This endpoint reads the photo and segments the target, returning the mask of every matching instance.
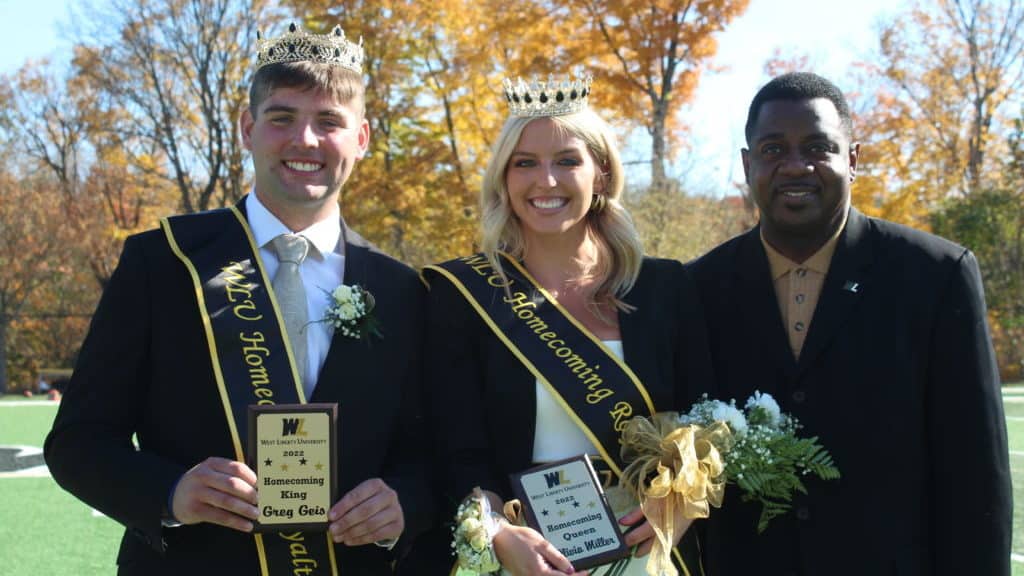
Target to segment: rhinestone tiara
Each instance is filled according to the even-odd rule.
[[[588,97],[591,91],[592,76],[588,75],[573,79],[568,75],[559,81],[553,75],[549,75],[547,82],[534,79],[529,83],[520,78],[512,79],[507,77],[502,83],[511,116],[528,117],[565,115],[580,111],[587,107]]]
[[[287,32],[276,38],[264,38],[257,32],[257,70],[269,65],[279,63],[306,61],[324,63],[340,66],[361,75],[364,56],[361,37],[358,44],[347,40],[341,26],[335,26],[331,32],[326,34],[314,34],[303,30],[299,30],[295,23],[291,23]]]

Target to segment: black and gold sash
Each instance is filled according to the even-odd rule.
[[[278,306],[247,222],[235,207],[162,219],[161,225],[171,249],[187,268],[194,284],[200,314],[205,329],[213,368],[237,460],[244,463],[247,427],[247,408],[252,404],[306,403],[305,398]],[[254,534],[262,575],[293,574],[339,574],[330,534],[296,533]]]
[[[459,290],[493,332],[549,391],[570,417],[591,441],[617,478],[623,467],[619,453],[620,433],[629,419],[638,415],[651,416],[654,412],[654,406],[647,391],[630,368],[570,314],[513,259],[502,253],[505,279],[495,270],[484,256],[479,254],[424,268],[446,278]]]
[[[656,410],[647,390],[633,371],[566,310],[514,259],[500,252],[505,277],[498,273],[482,253],[424,267],[424,275],[428,283],[434,273],[447,279],[456,287],[495,335],[509,350],[549,391],[563,409],[591,441],[617,481],[624,466],[620,453],[621,431],[633,416],[652,416]],[[699,546],[691,530],[678,547],[686,549],[690,558],[699,558]],[[687,576],[704,571],[690,571],[677,548],[673,555],[682,573]]]

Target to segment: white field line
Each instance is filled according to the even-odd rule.
[[[1011,553],[1011,560],[1015,562],[1024,563],[1024,554]]]
[[[16,401],[6,401],[0,400],[0,407],[33,407],[46,406],[50,407],[59,405],[59,402],[55,401],[45,400],[33,401],[35,400],[23,401],[20,400]]]

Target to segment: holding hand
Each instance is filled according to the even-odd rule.
[[[256,474],[244,463],[217,457],[210,457],[193,467],[180,478],[172,496],[171,513],[180,523],[189,524],[207,522],[246,532],[253,530],[253,521],[260,515],[257,506]]]
[[[330,509],[329,516],[331,523],[329,529],[334,542],[343,543],[348,546],[356,546],[399,538],[404,528],[404,517],[397,493],[378,477],[363,482],[349,492]]]
[[[494,537],[493,544],[498,558],[503,568],[515,576],[563,576],[571,574],[586,576],[586,572],[576,573],[568,559],[563,555],[538,532],[529,527],[515,526],[505,523]]]
[[[633,526],[639,524],[637,527],[625,534],[625,541],[628,547],[639,546],[634,555],[638,558],[649,554],[654,543],[655,533],[650,523],[646,521],[642,508],[638,506],[621,518],[618,522],[624,526]],[[674,509],[674,524],[677,528],[672,546],[677,545],[683,535],[692,523],[694,519],[683,517],[681,506]]]

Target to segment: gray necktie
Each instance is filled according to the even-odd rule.
[[[272,283],[290,342],[300,380],[305,389],[304,381],[307,357],[307,348],[306,329],[308,322],[307,299],[300,272],[300,265],[310,251],[308,241],[302,236],[290,234],[283,234],[271,240],[271,246],[278,256],[279,266],[273,279]]]

